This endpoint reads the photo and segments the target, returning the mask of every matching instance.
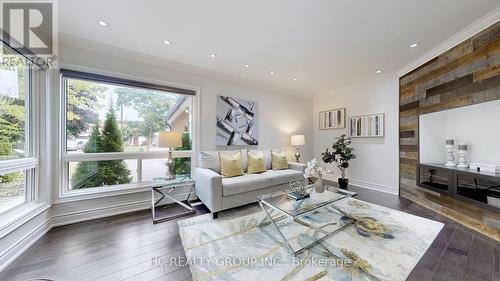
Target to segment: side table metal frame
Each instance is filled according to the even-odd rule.
[[[192,181],[184,183],[180,183],[170,186],[152,186],[151,208],[152,214],[152,219],[154,224],[161,222],[167,221],[182,217],[197,214],[190,202],[190,198],[194,192],[195,183]],[[155,208],[161,206],[160,202],[166,198],[174,202],[168,204],[173,204],[175,203],[183,207],[188,211],[180,213],[175,215],[158,218],[156,216],[156,212]],[[183,201],[177,199],[170,195],[173,191],[177,189],[186,186],[190,186],[190,190],[185,204]],[[159,199],[155,199],[155,193],[160,195]]]

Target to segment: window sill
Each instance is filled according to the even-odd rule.
[[[129,194],[151,191],[151,182],[143,182],[139,183],[130,184],[119,186],[101,187],[91,188],[76,190],[71,190],[62,192],[59,197],[53,204],[57,204],[71,202],[93,199],[100,198]]]
[[[39,203],[31,201],[33,202],[28,202],[12,209],[3,214],[0,215],[0,221],[2,222],[0,225],[0,239],[4,237],[24,224],[37,216],[52,206],[47,203]]]

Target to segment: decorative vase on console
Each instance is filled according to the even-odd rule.
[[[468,152],[468,145],[463,143],[459,143],[458,147],[459,163],[457,166],[457,167],[462,168],[469,168],[469,166],[466,161],[466,156]]]
[[[322,176],[324,172],[323,168],[319,166],[319,165],[316,159],[313,159],[307,163],[307,166],[304,172],[304,177],[309,178],[317,178],[314,182],[314,188],[316,193],[321,193],[325,191],[325,187]]]
[[[325,190],[326,189],[323,181],[322,175],[319,175],[314,184],[314,186],[316,193],[323,193]]]
[[[454,153],[453,155],[454,149],[454,139],[448,138],[446,140],[446,149],[447,155],[446,159],[447,161],[445,165],[446,166],[452,167],[456,167]]]

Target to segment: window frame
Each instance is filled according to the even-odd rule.
[[[5,174],[15,172],[25,172],[24,176],[25,178],[24,186],[25,190],[24,198],[24,202],[6,210],[0,212],[1,217],[9,217],[14,211],[32,203],[40,203],[39,175],[40,171],[40,156],[39,152],[40,146],[40,134],[39,127],[41,123],[41,101],[46,92],[45,83],[46,77],[46,69],[32,63],[30,59],[24,58],[26,63],[26,79],[25,83],[27,83],[25,101],[26,116],[24,132],[24,141],[25,157],[5,160],[0,161],[0,174]],[[12,48],[13,53],[23,57],[25,56]]]
[[[199,120],[199,88],[195,87],[171,83],[134,76],[130,76],[114,73],[104,73],[101,71],[93,69],[86,69],[82,71],[61,68],[59,75],[59,90],[60,94],[59,111],[59,156],[60,160],[58,169],[60,172],[59,183],[59,198],[55,199],[55,203],[68,202],[147,191],[151,189],[151,181],[142,181],[142,160],[168,158],[168,151],[126,152],[114,152],[94,153],[74,152],[68,153],[66,149],[67,139],[66,123],[67,113],[67,79],[78,79],[96,83],[100,83],[160,91],[163,91],[191,97],[191,102],[190,106],[191,110],[190,117],[191,121],[191,135],[192,149],[183,151],[172,151],[172,158],[191,158],[191,173],[193,176],[196,165],[196,154],[198,150],[198,146],[199,130],[198,126]],[[81,161],[124,160],[132,160],[137,160],[137,181],[133,183],[72,190],[69,185],[69,163]]]

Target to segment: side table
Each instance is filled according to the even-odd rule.
[[[169,180],[162,178],[154,178],[152,182],[152,188],[151,205],[152,219],[154,224],[161,222],[175,219],[181,217],[192,215],[196,213],[190,202],[190,197],[194,194],[195,181],[191,179],[189,175],[178,175],[175,179]],[[188,211],[173,214],[168,216],[157,217],[156,208],[162,207],[168,205],[161,202],[165,199],[168,199],[174,201],[167,204],[169,205],[177,203]],[[174,191],[181,188],[188,188],[189,190],[186,200],[179,200],[173,196]]]

